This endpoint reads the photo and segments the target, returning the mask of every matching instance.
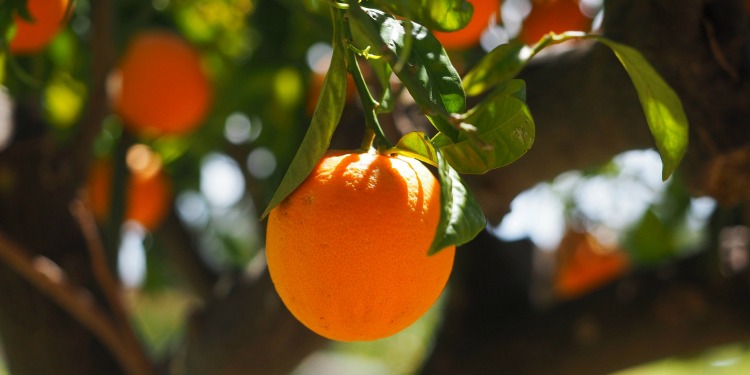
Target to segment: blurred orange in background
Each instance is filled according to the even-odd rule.
[[[562,239],[557,251],[557,271],[555,277],[554,289],[557,295],[563,298],[572,298],[580,296],[622,276],[629,269],[630,261],[626,254],[622,251],[616,248],[603,245],[591,234],[569,230]]]
[[[125,193],[125,213],[124,220],[135,220],[148,230],[152,230],[158,227],[166,216],[171,207],[172,189],[171,182],[163,171],[160,157],[154,153],[146,145],[134,145],[128,150],[126,162],[129,173]],[[110,204],[112,195],[114,172],[112,161],[107,159],[97,161],[92,165],[88,180],[89,197],[94,215],[99,223],[107,222],[110,212]]]
[[[592,20],[582,13],[579,0],[532,0],[532,7],[531,11],[524,21],[518,38],[525,43],[530,45],[535,43],[546,34],[551,32],[560,33],[567,31],[590,31]]]
[[[37,52],[43,49],[57,34],[65,24],[67,20],[66,15],[70,0],[28,0],[27,7],[29,13],[33,20],[29,21],[16,14],[14,16],[15,33],[9,44],[10,51],[14,54],[28,54]]]
[[[464,28],[450,32],[442,32],[438,31],[432,32],[435,36],[447,50],[461,50],[468,49],[475,46],[479,43],[482,33],[490,24],[493,18],[500,19],[500,0],[466,0],[474,6],[474,11],[471,20]]]
[[[167,31],[151,30],[137,35],[132,39],[111,79],[110,89],[115,112],[123,118],[126,127],[136,133],[166,134],[181,135],[195,130],[202,122],[210,108],[212,97],[211,83],[202,65],[200,54],[193,46],[176,34]]]

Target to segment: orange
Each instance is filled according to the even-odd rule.
[[[541,37],[551,32],[560,33],[567,31],[589,31],[591,24],[591,20],[582,13],[579,6],[579,0],[532,0],[532,8],[530,13],[524,21],[520,32],[519,37],[523,42],[530,45],[538,42]]]
[[[270,274],[279,295],[292,314],[311,330],[327,338],[343,341],[362,341],[383,338],[398,332],[413,323],[431,307],[444,289],[452,268],[455,246],[450,246],[431,256],[427,256],[440,216],[440,186],[436,179],[424,165],[413,159],[369,153],[328,152],[319,162],[309,177],[288,197],[270,213],[267,230],[266,256]]]
[[[464,50],[475,46],[479,43],[482,33],[489,25],[495,14],[499,15],[500,9],[500,0],[466,0],[474,6],[474,11],[471,20],[464,28],[450,32],[445,32],[435,31],[434,35],[447,50]]]
[[[31,22],[24,19],[18,14],[14,14],[14,23],[16,27],[16,31],[9,45],[10,51],[15,54],[26,54],[38,52],[44,48],[57,34],[63,26],[66,21],[66,12],[70,0],[28,0],[27,7],[29,13],[33,19]]]
[[[110,88],[115,112],[122,117],[128,129],[137,133],[164,134],[183,134],[191,132],[199,126],[208,112],[212,98],[212,88],[206,73],[203,68],[200,55],[190,44],[177,35],[167,31],[157,31],[153,30],[138,34],[130,42],[113,76]]]
[[[125,220],[138,221],[145,229],[154,230],[159,226],[166,216],[171,206],[172,187],[170,181],[164,173],[161,167],[161,163],[155,155],[148,153],[143,145],[135,145],[128,153],[128,166],[130,174],[127,182],[125,194]],[[93,164],[89,174],[88,186],[92,209],[95,217],[99,222],[105,222],[109,216],[110,204],[112,190],[113,166],[110,160],[99,160]]]
[[[562,240],[558,250],[558,269],[555,280],[555,287],[557,294],[564,298],[572,298],[583,295],[623,275],[629,267],[629,260],[623,252],[614,248],[607,248],[589,234],[569,231]]]

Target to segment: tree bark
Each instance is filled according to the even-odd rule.
[[[307,355],[326,344],[328,340],[311,332],[295,319],[288,311],[276,293],[267,271],[265,270],[253,278],[239,278],[227,293],[209,302],[204,309],[196,311],[191,317],[188,328],[186,358],[186,373],[197,375],[211,374],[215,375],[256,374],[281,375],[290,373]]]
[[[3,182],[0,194],[0,230],[26,249],[33,249],[33,256],[42,256],[51,260],[65,272],[71,284],[83,287],[92,292],[91,297],[95,303],[106,305],[91,270],[89,258],[86,251],[88,245],[71,213],[69,205],[74,199],[79,185],[68,177],[66,166],[57,164],[58,160],[48,158],[50,148],[43,139],[36,138],[16,143],[0,154],[0,174]],[[9,369],[14,375],[35,374],[117,374],[122,373],[114,359],[96,338],[77,321],[10,268],[0,262],[0,331]]]
[[[478,374],[499,373],[522,374],[607,374],[636,364],[677,355],[697,353],[712,346],[745,340],[750,336],[750,324],[746,318],[750,310],[750,295],[747,272],[727,277],[719,276],[715,254],[708,252],[660,268],[637,272],[578,299],[545,307],[532,303],[529,297],[533,272],[529,261],[518,263],[519,257],[531,258],[532,250],[528,242],[502,243],[486,232],[459,252],[446,317],[436,347],[422,370],[422,374]]]
[[[72,290],[85,299],[71,302],[85,304],[81,309],[97,307],[93,313],[101,321],[82,324],[80,316],[74,318],[71,312],[21,275],[20,270],[11,268],[9,263],[0,262],[0,332],[9,369],[14,375],[33,374],[92,374],[149,373],[149,365],[128,327],[123,327],[121,311],[112,314],[116,296],[101,288],[102,275],[94,272],[89,251],[91,244],[82,231],[81,223],[73,216],[72,208],[86,173],[92,144],[108,111],[105,82],[111,66],[112,54],[112,3],[106,0],[91,3],[92,25],[91,52],[94,58],[91,62],[90,98],[79,136],[66,150],[52,140],[38,108],[29,108],[26,101],[19,99],[14,103],[4,96],[0,102],[3,112],[12,114],[2,126],[13,129],[13,139],[9,146],[0,152],[0,231],[19,247],[6,250],[19,253],[14,255],[31,258],[35,267],[45,263],[50,273],[43,276],[49,278],[54,288]],[[103,345],[101,331],[94,335],[91,326],[109,328],[109,349]],[[113,357],[112,346],[129,347]],[[66,278],[61,283],[56,277]]]

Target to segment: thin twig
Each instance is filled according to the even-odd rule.
[[[0,231],[0,260],[10,267],[39,291],[53,300],[64,310],[85,327],[107,347],[126,372],[131,375],[144,375],[150,373],[150,369],[144,368],[141,359],[138,355],[122,345],[121,335],[109,317],[96,303],[90,292],[83,288],[72,284],[68,280],[64,271],[54,262],[43,256],[32,256],[22,247],[13,241],[4,233]]]
[[[740,76],[738,72],[727,59],[725,54],[722,50],[717,39],[714,24],[705,19],[702,24],[706,33],[708,44],[713,57],[716,62],[723,71],[728,74],[732,81],[737,82],[740,80]]]
[[[86,242],[91,264],[92,272],[108,303],[121,336],[125,344],[133,354],[133,356],[139,358],[141,368],[146,369],[151,367],[150,362],[131,326],[125,306],[122,301],[121,286],[114,277],[107,261],[105,249],[96,225],[85,189],[81,189],[77,197],[71,205],[71,210],[81,230]]]

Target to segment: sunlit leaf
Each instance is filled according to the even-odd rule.
[[[279,186],[275,192],[268,206],[261,216],[261,220],[277,205],[296,189],[310,173],[329,147],[331,137],[339,122],[345,101],[347,73],[344,61],[343,47],[340,42],[335,42],[331,62],[323,84],[318,102],[309,127],[301,144]]]
[[[517,74],[534,55],[546,47],[573,39],[593,39],[611,48],[629,75],[635,87],[647,121],[663,163],[662,179],[666,180],[675,170],[686,152],[688,144],[688,125],[687,118],[679,98],[673,90],[638,51],[628,46],[620,44],[598,35],[575,32],[568,32],[558,35],[547,35],[531,49],[512,43],[500,46],[484,57],[465,77],[464,85],[469,95],[477,95],[503,83]]]
[[[438,135],[433,141],[439,145],[440,149],[451,166],[460,173],[469,173],[480,174],[511,163],[527,152],[532,146],[535,136],[535,128],[533,119],[529,110],[525,103],[525,83],[520,80],[512,80],[500,91],[479,104],[463,116],[462,121],[476,128],[476,132],[472,134],[462,131],[459,142],[451,143],[442,135]]]
[[[529,47],[522,43],[517,41],[510,41],[512,42],[498,46],[480,60],[473,69],[468,72],[464,77],[463,84],[467,95],[478,95],[497,86],[502,84],[515,77],[523,68],[528,62],[532,56]]]
[[[428,252],[430,254],[436,253],[448,246],[464,244],[475,237],[486,225],[485,217],[473,194],[467,187],[459,175],[451,166],[424,133],[418,132],[413,132],[405,135],[391,151],[399,154],[418,159],[438,167],[439,179],[441,187],[441,218],[432,244]]]
[[[652,67],[638,51],[632,48],[599,36],[592,37],[611,48],[629,75],[636,89],[650,129],[655,141],[663,163],[662,177],[665,181],[675,170],[686,152],[688,144],[688,121],[679,98],[673,90]]]
[[[438,151],[437,153],[439,178],[441,189],[441,218],[428,254],[434,254],[451,245],[461,245],[473,239],[486,225],[486,219],[476,199],[458,174]]]
[[[458,132],[444,117],[433,112],[442,111],[449,113],[463,113],[466,108],[466,101],[460,77],[451,62],[447,54],[435,37],[424,26],[408,21],[398,20],[383,12],[371,9],[354,7],[350,11],[355,17],[354,22],[361,24],[362,29],[371,39],[379,42],[378,50],[385,53],[385,57],[398,77],[404,84],[419,105],[438,130],[455,140]]]
[[[395,14],[404,18],[412,20],[429,28],[434,30],[447,31],[454,31],[465,27],[471,19],[474,9],[472,5],[465,0],[374,0],[374,3]]]
[[[394,148],[393,151],[400,154],[421,160],[434,166],[437,166],[438,162],[437,150],[433,143],[428,139],[424,133],[420,132],[410,132],[402,137]]]

